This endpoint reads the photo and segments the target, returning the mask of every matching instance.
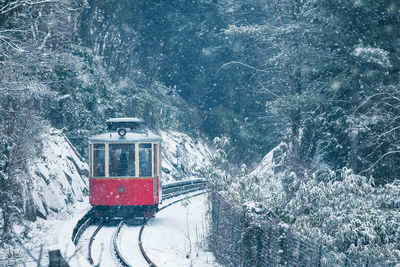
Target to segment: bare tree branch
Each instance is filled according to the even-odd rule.
[[[1,8],[0,9],[0,14],[5,14],[10,12],[19,7],[23,6],[28,5],[32,6],[37,5],[50,3],[54,3],[57,1],[53,0],[49,0],[33,1],[19,0],[10,3]]]
[[[365,100],[356,108],[354,112],[356,113],[359,109],[365,105],[373,98],[377,96],[384,95],[387,93],[378,93],[376,94],[375,94],[371,96],[370,96]]]
[[[253,70],[257,72],[270,73],[272,71],[276,71],[276,69],[259,69],[250,65],[240,62],[236,61],[232,61],[224,64],[218,69],[216,73],[217,73],[221,70],[231,65],[241,65]]]
[[[390,151],[381,156],[379,159],[368,168],[360,172],[360,174],[370,171],[374,166],[384,158],[389,155],[394,154],[400,153],[400,150],[395,150],[397,151]]]

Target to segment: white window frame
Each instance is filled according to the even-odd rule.
[[[109,143],[103,142],[99,143],[95,142],[96,143],[89,143],[89,176],[96,178],[117,178],[115,179],[122,178],[155,178],[160,177],[161,164],[161,160],[160,156],[161,152],[161,142],[133,142]],[[109,170],[109,144],[135,144],[135,176],[116,176],[110,177]],[[140,172],[139,167],[140,166],[139,161],[139,150],[140,144],[151,144],[151,149],[152,153],[151,160],[152,165],[151,168],[151,176],[142,176],[144,177],[139,176]],[[105,145],[105,177],[93,177],[94,171],[94,145]],[[156,159],[157,163],[157,167],[155,171],[154,164]],[[157,155],[155,160],[154,155]]]

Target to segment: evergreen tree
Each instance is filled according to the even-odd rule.
[[[373,171],[372,165],[380,170],[378,176],[395,173],[397,144],[389,140],[395,140],[397,127],[395,98],[398,94],[397,86],[398,82],[397,71],[398,61],[396,45],[399,21],[398,6],[395,1],[378,2],[374,1],[360,1],[352,2],[338,1],[272,1],[260,8],[254,8],[258,3],[247,4],[240,1],[239,10],[249,10],[250,15],[265,9],[266,18],[251,21],[242,18],[237,25],[232,25],[224,32],[249,44],[246,50],[250,56],[246,57],[243,62],[232,62],[224,66],[240,65],[254,71],[254,75],[262,85],[261,90],[267,97],[267,117],[271,124],[277,121],[269,117],[276,116],[282,122],[281,135],[288,134],[292,152],[292,167],[309,166],[315,156],[322,155],[324,160],[337,170],[346,165],[358,173]],[[392,167],[386,164],[386,171],[382,171],[382,156],[391,158]],[[380,108],[372,110],[373,103],[381,103]]]
[[[303,14],[307,23],[318,30],[312,41],[313,46],[321,46],[325,55],[329,53],[333,56],[329,61],[328,70],[321,85],[326,88],[322,94],[327,101],[324,107],[324,112],[319,118],[322,123],[319,145],[326,161],[336,168],[347,166],[351,168],[357,173],[367,169],[380,157],[396,147],[396,143],[384,142],[373,142],[383,133],[396,127],[397,122],[389,119],[384,102],[391,101],[389,97],[398,94],[395,89],[399,81],[395,78],[399,62],[397,56],[398,52],[395,48],[395,43],[398,38],[398,31],[393,31],[399,24],[398,5],[393,1],[378,2],[374,1],[358,1],[354,2],[338,1],[309,1],[304,8]],[[372,103],[383,103],[382,108],[371,110]],[[385,176],[385,172],[374,172],[377,179]],[[392,110],[391,117],[395,116],[396,110]],[[390,133],[395,136],[396,131]]]

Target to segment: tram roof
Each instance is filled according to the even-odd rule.
[[[162,141],[160,136],[150,132],[140,132],[142,133],[134,132],[127,132],[125,136],[121,136],[116,132],[107,132],[109,133],[105,133],[93,136],[89,138],[89,142],[98,143],[120,143],[141,142],[158,142]]]
[[[106,120],[106,123],[124,122],[128,122],[143,123],[144,121],[142,119],[134,117],[130,117],[132,118],[126,117],[128,118],[111,118]]]

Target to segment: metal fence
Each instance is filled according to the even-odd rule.
[[[372,257],[348,256],[339,259],[332,253],[304,236],[298,234],[284,224],[272,219],[258,220],[250,220],[243,210],[243,209],[229,202],[216,192],[211,192],[212,211],[211,216],[210,247],[217,261],[224,266],[319,266],[394,266],[397,264],[385,260]]]

